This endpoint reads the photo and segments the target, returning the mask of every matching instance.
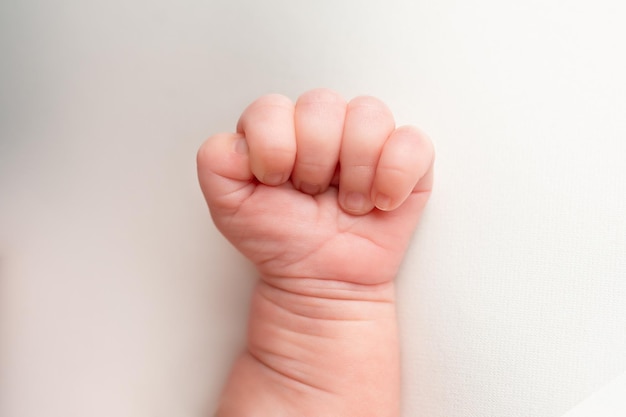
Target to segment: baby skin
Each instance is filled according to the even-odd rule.
[[[266,95],[253,102],[242,114],[235,133],[216,134],[204,143],[197,154],[199,182],[216,226],[232,244],[256,266],[259,278],[252,296],[246,348],[234,364],[219,403],[216,417],[398,417],[399,411],[400,374],[394,279],[421,213],[429,197],[433,180],[434,149],[429,139],[414,126],[396,127],[391,111],[379,100],[372,97],[357,97],[348,102],[332,90],[318,89],[302,94],[295,103],[280,95]]]

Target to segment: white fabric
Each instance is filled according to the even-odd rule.
[[[622,417],[626,409],[626,373],[625,373],[597,391],[563,416],[564,417]]]
[[[116,0],[92,2],[32,0],[0,4],[0,306],[0,413],[3,417],[198,416],[212,409],[231,361],[243,341],[247,301],[254,272],[214,230],[195,180],[194,153],[209,133],[233,129],[240,110],[260,94],[279,91],[293,98],[311,87],[328,86],[347,96],[372,93],[386,101],[401,123],[416,123],[431,135],[437,148],[436,187],[398,280],[403,356],[404,416],[442,417],[489,416],[534,417],[559,416],[626,369],[626,64],[624,56],[626,9],[624,1],[450,1],[212,1]]]

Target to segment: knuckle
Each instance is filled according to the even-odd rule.
[[[292,158],[295,154],[295,149],[285,146],[279,147],[274,144],[262,143],[258,150],[259,155],[266,159],[271,159],[280,160]]]
[[[283,95],[279,94],[268,94],[259,98],[252,103],[249,107],[249,109],[262,109],[266,108],[270,109],[277,108],[289,108],[293,106],[292,101],[287,97]]]
[[[347,117],[352,125],[358,122],[358,129],[369,129],[374,128],[380,133],[382,128],[388,135],[393,129],[395,124],[393,116],[390,110],[383,102],[376,98],[369,96],[362,96],[354,99],[349,103],[346,111]]]
[[[268,94],[270,95],[263,96],[254,101],[245,109],[240,118],[236,130],[241,131],[252,126],[271,120],[277,115],[293,112],[293,104],[290,99],[285,96],[277,94]]]
[[[334,170],[335,167],[331,161],[323,161],[307,160],[303,161],[301,160],[297,160],[296,165],[296,169],[299,176],[305,176],[308,178],[316,178],[316,179],[328,177]]]
[[[377,112],[387,114],[391,114],[386,104],[379,99],[375,97],[371,96],[359,96],[352,99],[348,104],[349,110],[357,110],[373,112]]]
[[[333,90],[325,88],[319,88],[317,89],[310,90],[304,93],[299,97],[297,101],[297,105],[316,103],[333,104],[345,104],[345,101],[341,95]]]
[[[410,178],[412,175],[412,171],[409,167],[394,165],[384,165],[378,167],[377,174],[378,176],[382,176],[387,178],[391,177],[396,178]]]

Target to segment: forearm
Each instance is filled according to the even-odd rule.
[[[333,417],[350,416],[397,416],[399,389],[399,355],[393,284],[366,286],[335,281],[278,278],[266,279],[260,281],[254,292],[251,306],[247,350],[237,361],[223,395],[219,417],[243,417],[247,416],[278,417],[282,411],[287,416],[308,416],[307,409],[320,413],[320,406],[328,406],[329,413],[344,409],[344,414],[328,414]],[[276,399],[275,390],[267,390],[268,386],[282,386],[281,397]],[[376,393],[364,402],[363,393]],[[252,386],[247,381],[263,381]],[[323,417],[324,414],[311,414],[311,417]]]

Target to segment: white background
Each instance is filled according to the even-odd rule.
[[[261,93],[278,92],[294,98],[312,87],[331,87],[349,98],[359,94],[373,94],[387,102],[401,124],[416,123],[431,135],[437,148],[436,188],[398,280],[403,356],[403,415],[426,417],[557,417],[626,369],[626,62],[624,55],[626,8],[623,1],[453,1],[178,1],[3,0],[0,6],[0,410],[2,417],[209,416],[231,361],[242,346],[248,297],[255,273],[213,228],[195,179],[195,150],[212,133],[232,130],[240,111]]]

